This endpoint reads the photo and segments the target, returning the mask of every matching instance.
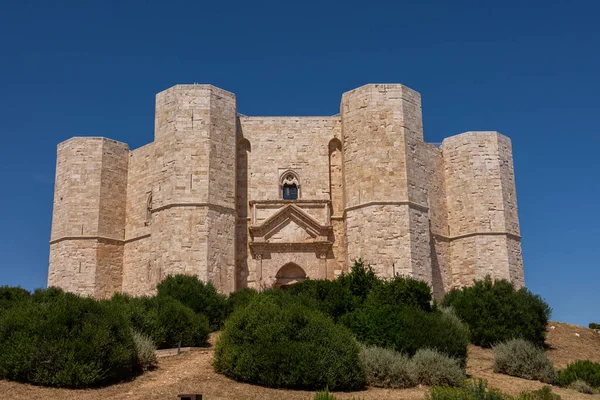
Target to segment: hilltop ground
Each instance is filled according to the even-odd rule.
[[[132,381],[100,389],[82,390],[55,389],[39,387],[0,380],[0,399],[63,399],[67,400],[150,399],[177,399],[177,394],[190,393],[202,393],[205,400],[244,399],[311,399],[312,392],[270,389],[236,382],[214,372],[211,363],[213,356],[213,347],[205,349],[192,349],[179,355],[160,357],[158,368],[139,377]],[[548,354],[558,368],[564,367],[567,363],[580,359],[587,359],[600,363],[600,334],[584,327],[560,323],[550,323],[547,342],[550,346]],[[512,377],[492,372],[493,355],[491,350],[470,345],[467,371],[470,376],[487,380],[490,386],[511,394],[517,394],[524,390],[541,388],[545,384]],[[364,399],[425,399],[426,387],[410,389],[398,390],[370,388],[364,391],[351,393],[337,393],[336,396],[341,399],[359,398]],[[585,395],[569,389],[553,388],[554,392],[560,394],[563,399],[600,399],[600,395]]]

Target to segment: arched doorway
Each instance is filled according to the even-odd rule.
[[[306,279],[306,273],[301,267],[294,263],[288,263],[283,266],[276,274],[276,280],[273,286],[274,288],[278,288],[296,283],[302,281]]]

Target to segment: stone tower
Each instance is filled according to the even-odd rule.
[[[113,293],[121,288],[123,271],[123,244],[126,213],[125,207],[129,150],[126,144],[102,138],[87,138],[75,137],[58,145],[54,206],[50,251],[50,265],[48,283],[82,294],[104,297]]]
[[[497,132],[469,132],[446,138],[440,146],[424,142],[420,93],[399,84],[369,84],[343,94],[340,115],[305,117],[253,117],[238,115],[235,95],[210,85],[178,85],[157,94],[154,142],[131,151],[126,144],[103,138],[73,138],[58,145],[55,194],[48,284],[86,295],[105,298],[120,290],[133,295],[150,294],[167,275],[189,274],[214,283],[220,291],[229,292],[246,287],[279,287],[308,278],[331,279],[346,271],[357,257],[372,265],[378,276],[408,275],[428,282],[437,298],[453,287],[463,286],[488,275],[513,281],[518,287],[524,285],[511,141]]]

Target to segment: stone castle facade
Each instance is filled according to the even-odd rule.
[[[259,288],[283,285],[306,278],[332,278],[346,271],[354,259],[361,258],[372,266],[379,276],[409,275],[428,282],[438,297],[450,289],[489,275],[510,280],[522,287],[524,280],[510,139],[496,132],[469,132],[446,138],[440,146],[424,142],[420,93],[398,84],[370,84],[343,94],[340,114],[328,117],[249,117],[238,114],[235,95],[210,85],[177,85],[156,95],[155,141],[133,151],[122,142],[96,137],[75,137],[58,145],[48,284],[82,294],[103,298],[120,291],[136,295],[152,293],[159,281],[172,274],[192,274],[213,283],[224,293],[247,287]]]

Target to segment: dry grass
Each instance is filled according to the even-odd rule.
[[[239,399],[267,400],[272,399],[306,399],[312,396],[311,392],[270,389],[236,382],[215,373],[212,368],[213,348],[191,349],[175,356],[159,357],[158,369],[146,373],[132,381],[100,389],[82,390],[52,389],[5,381],[0,381],[0,399],[29,399],[34,398],[47,399],[84,400],[133,399],[177,399],[177,394],[186,393],[202,393],[207,400]],[[575,359],[587,359],[600,362],[600,334],[586,328],[560,323],[551,323],[557,328],[549,330],[548,343],[551,347],[547,354],[560,369]],[[495,387],[512,395],[524,390],[541,388],[543,383],[497,374],[492,371],[493,351],[470,346],[467,372],[472,376],[488,380],[490,387]],[[425,398],[426,388],[400,389],[388,389],[370,388],[364,391],[349,393],[336,393],[337,398],[344,399],[358,397],[366,399],[393,399],[420,400]],[[583,400],[600,399],[600,395],[592,395],[582,394],[570,389],[553,388],[555,392],[561,395],[564,400]]]

